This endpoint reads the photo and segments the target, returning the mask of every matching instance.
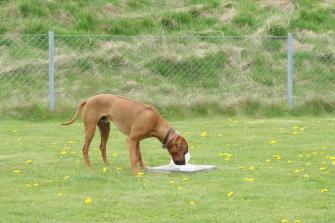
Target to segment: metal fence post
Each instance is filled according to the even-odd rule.
[[[54,112],[55,108],[55,100],[54,96],[55,92],[54,85],[54,33],[51,31],[49,31],[49,101],[50,111],[53,112]]]
[[[293,38],[292,33],[288,33],[288,71],[287,69],[288,75],[288,80],[287,85],[288,89],[288,108],[291,109],[293,108]]]

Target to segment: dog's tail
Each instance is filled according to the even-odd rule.
[[[73,118],[69,121],[65,123],[62,123],[62,125],[69,125],[75,122],[76,119],[81,110],[82,110],[83,106],[85,106],[86,102],[86,99],[85,101],[81,103],[76,112]]]

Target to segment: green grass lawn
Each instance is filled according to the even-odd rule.
[[[98,146],[98,131],[90,151],[90,157],[94,166],[93,170],[85,169],[82,162],[81,151],[83,136],[83,130],[81,122],[65,127],[56,121],[35,122],[31,121],[2,121],[0,131],[0,210],[1,222],[296,222],[335,222],[335,139],[335,119],[330,117],[292,117],[259,119],[243,118],[215,117],[191,119],[170,122],[189,140],[192,164],[216,164],[218,169],[211,172],[191,174],[162,174],[145,172],[141,177],[134,176],[129,167],[128,153],[124,136],[113,127],[108,147],[108,157],[111,163],[105,173]],[[170,159],[167,152],[161,148],[159,142],[154,139],[148,139],[141,144],[143,158],[147,165],[155,166],[168,163]],[[91,198],[91,204],[84,204],[87,197]]]

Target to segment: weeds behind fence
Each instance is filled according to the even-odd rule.
[[[72,111],[84,98],[101,93],[110,93],[128,96],[133,99],[154,105],[166,114],[176,113],[185,115],[197,113],[222,112],[233,114],[241,112],[251,114],[258,113],[274,115],[287,111],[287,37],[243,37],[205,36],[125,36],[55,35],[55,61],[55,104],[56,112]],[[0,39],[0,82],[1,86],[0,97],[1,111],[4,115],[15,116],[24,115],[28,112],[48,110],[48,35],[2,35]],[[335,85],[335,37],[294,37],[293,46],[293,92],[294,109],[309,113],[317,113],[324,110],[330,112],[335,106],[335,93],[333,89]]]

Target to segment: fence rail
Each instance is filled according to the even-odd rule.
[[[51,31],[48,35],[0,35],[0,98],[1,112],[12,112],[17,108],[40,107],[58,111],[75,107],[80,101],[89,96],[100,93],[111,93],[124,95],[144,102],[153,104],[160,108],[192,108],[213,105],[219,108],[244,106],[252,101],[262,104],[284,106],[288,103],[289,108],[300,104],[311,103],[315,100],[335,101],[334,87],[335,83],[335,38],[330,36],[308,37],[291,35],[275,37],[261,36],[251,37],[243,36],[237,37],[215,36],[160,36],[54,35]]]

